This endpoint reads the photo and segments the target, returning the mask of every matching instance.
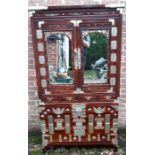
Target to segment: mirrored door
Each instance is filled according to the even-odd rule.
[[[63,32],[57,31],[54,32],[45,32],[46,51],[47,53],[48,64],[49,82],[51,84],[73,84],[73,80],[72,63],[71,47],[72,41],[72,32],[66,31]]]
[[[111,20],[104,21],[105,22],[96,20],[93,24],[92,21],[88,23],[82,22],[84,23],[81,23],[78,29],[79,39],[78,37],[79,42],[78,46],[80,47],[81,55],[81,70],[79,73],[79,77],[81,77],[80,83],[81,88],[86,92],[101,91],[108,87],[109,91],[115,91],[116,85],[117,87],[117,82],[116,80],[119,75],[119,66],[118,59],[120,51],[120,38],[119,34],[120,30],[115,19],[112,23]],[[93,85],[94,90],[90,90]]]
[[[84,84],[95,83],[107,83],[108,64],[108,50],[109,34],[109,30],[83,30],[81,31],[82,43],[82,65],[84,80]]]
[[[98,84],[103,86],[104,84],[108,84],[109,80],[108,81],[109,77],[108,75],[109,73],[109,61],[110,49],[109,51],[110,41],[111,23],[109,22],[101,23],[103,22],[97,21],[94,23],[82,23],[79,28],[79,35],[81,54],[81,62],[82,64],[81,73],[80,73],[82,78],[81,82],[81,86],[84,85],[89,85],[93,84],[94,85],[98,85]]]
[[[75,88],[75,80],[74,61],[74,53],[73,53],[75,45],[75,29],[73,26],[73,24],[68,21],[63,21],[64,24],[62,26],[62,22],[49,22],[51,21],[44,22],[40,21],[42,25],[35,30],[35,41],[36,45],[35,52],[36,64],[37,68],[38,84],[39,85],[42,92],[47,94],[51,91],[56,94],[63,91],[67,92],[71,92],[76,89]],[[39,21],[38,24],[39,26]]]

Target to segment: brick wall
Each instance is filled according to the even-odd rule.
[[[38,103],[40,102],[38,98],[36,82],[36,75],[34,63],[34,58],[32,46],[32,38],[30,26],[30,19],[29,21],[29,29],[28,56],[28,64],[29,62],[28,69],[29,74],[28,81],[29,93],[28,91],[29,98],[29,108],[28,112],[29,120],[29,131],[31,130],[38,129],[40,128],[38,110]],[[126,114],[125,110],[126,96],[126,18],[125,9],[123,9],[123,20],[122,43],[122,47],[121,70],[121,85],[119,103],[120,101],[119,110],[119,125],[120,127],[124,127],[125,125],[125,118]],[[29,7],[36,6],[45,6],[64,5],[77,5],[103,4],[124,4],[125,2],[125,0],[29,0]]]
[[[56,53],[58,46],[57,48],[56,44],[57,46],[56,41],[52,42],[47,45],[48,52],[47,50],[48,60],[48,65],[50,65],[54,68],[52,69],[55,70],[57,69],[57,51]]]

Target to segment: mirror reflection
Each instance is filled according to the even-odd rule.
[[[51,84],[55,83],[56,84],[62,84],[60,83],[67,84],[71,84],[73,81],[72,76],[72,72],[71,50],[71,43],[70,45],[71,37],[71,33],[69,32],[47,32],[45,33],[47,52],[48,65],[49,75],[49,79]]]
[[[107,63],[108,53],[108,40],[109,32],[104,30],[98,30],[94,31],[82,31],[83,51],[83,58],[82,63],[83,61],[84,79],[84,83],[107,83],[107,73],[108,67]]]

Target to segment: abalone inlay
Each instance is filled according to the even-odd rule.
[[[112,18],[110,19],[109,20],[110,23],[111,21],[112,25],[115,25],[115,19]]]
[[[47,85],[47,81],[45,80],[41,80],[41,84],[44,89]]]
[[[117,60],[117,54],[116,53],[112,53],[111,56],[111,62],[116,62]]]
[[[39,52],[43,52],[44,49],[43,44],[44,43],[38,43],[37,46]]]
[[[72,106],[72,113],[73,121],[75,124],[75,126],[73,126],[74,132],[74,136],[77,136],[78,137],[78,141],[81,141],[82,140],[82,136],[85,136],[85,133],[86,127],[82,124],[87,121],[85,120],[86,114],[86,110],[85,112],[86,105],[84,104],[75,104],[73,105]]]
[[[37,39],[42,39],[42,30],[36,30],[36,33]]]
[[[49,133],[52,134],[54,133],[53,120],[53,116],[49,115],[48,117],[49,129]]]
[[[88,117],[88,123],[89,129],[89,133],[93,133],[94,131],[94,115],[93,114],[89,114]]]
[[[105,117],[105,133],[109,133],[110,131],[110,116],[111,118],[110,114],[106,114]]]
[[[39,56],[39,64],[45,64],[45,57],[43,56]]]
[[[46,127],[45,120],[41,120],[41,130],[43,133],[48,131]]]
[[[115,40],[111,41],[111,49],[115,50],[116,48],[117,50],[117,42],[118,41]]]
[[[63,125],[62,127],[63,119],[55,119],[56,125],[55,130],[64,130],[64,129]]]
[[[114,65],[113,64],[110,68],[111,75],[112,74],[116,74],[116,66]]]
[[[70,134],[70,115],[65,115],[65,130],[66,134]]]
[[[110,78],[110,85],[115,86],[116,84],[116,78]]]
[[[112,27],[111,30],[111,35],[113,36],[117,36],[117,27]]]
[[[40,68],[40,74],[41,76],[45,76],[46,74],[46,69],[44,68]]]
[[[97,118],[96,119],[96,125],[95,129],[103,129],[104,128],[103,125],[103,118],[99,118],[101,117]]]

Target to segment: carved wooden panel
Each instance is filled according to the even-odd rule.
[[[40,96],[45,96],[46,89],[52,93],[59,93],[60,90],[58,85],[55,85],[55,82],[52,83],[50,82],[51,80],[50,71],[48,66],[50,61],[48,54],[47,56],[47,51],[49,47],[46,47],[47,37],[52,34],[58,33],[58,32],[69,37],[71,41],[71,58],[73,73],[73,80],[70,80],[71,84],[69,88],[67,84],[65,85],[62,84],[62,89],[69,93],[74,91],[77,87],[84,87],[87,85],[87,81],[83,86],[84,78],[82,66],[82,47],[81,49],[82,44],[79,37],[80,35],[77,33],[88,32],[90,33],[97,32],[105,34],[108,38],[109,45],[108,50],[108,63],[107,78],[103,80],[97,80],[102,81],[94,87],[93,91],[97,91],[99,89],[104,89],[108,86],[109,89],[116,93],[116,97],[119,95],[119,91],[120,67],[120,60],[121,30],[121,16],[117,10],[113,8],[105,8],[106,10],[99,8],[99,10],[94,9],[94,12],[89,10],[93,10],[93,6],[91,9],[86,8],[85,12],[81,7],[80,10],[72,10],[68,8],[68,10],[54,9],[52,10],[39,11],[34,14],[32,18],[32,25],[33,37],[34,45],[35,59],[37,74],[38,87]],[[46,67],[46,74],[40,76],[40,71],[41,67]],[[53,63],[54,68],[57,70],[56,63],[56,59]],[[91,92],[91,84],[89,84],[90,90]],[[55,81],[53,77],[52,79],[54,81]],[[59,19],[56,17],[59,16]],[[100,83],[103,83],[102,86]]]
[[[104,145],[117,146],[118,108],[117,97],[119,96],[120,78],[121,39],[121,15],[117,9],[118,8],[108,8],[100,5],[98,6],[74,6],[50,7],[46,10],[40,10],[35,12],[31,18],[33,43],[37,81],[38,94],[41,101],[40,108],[41,109],[40,113],[43,148],[45,152],[50,147],[64,145]],[[95,79],[95,75],[92,83],[89,79],[85,79],[83,60],[84,56],[83,45],[82,39],[91,33],[99,33],[107,39],[106,46],[107,53],[106,60],[102,58],[94,64],[91,64],[91,67],[101,62],[105,62],[104,69],[101,70],[105,77],[99,81]],[[63,70],[62,67],[67,68],[61,75],[59,69]],[[69,62],[63,62],[64,58],[68,58]],[[92,44],[96,45],[97,41],[93,40]],[[97,79],[101,78],[96,71]],[[67,42],[69,46],[64,46],[64,42]],[[64,78],[65,76],[65,80],[61,80]]]
[[[118,105],[115,103],[110,104],[108,103],[78,103],[72,104],[64,104],[66,105],[61,104],[61,105],[57,104],[49,106],[45,106],[45,109],[41,112],[40,117],[42,121],[42,131],[46,136],[43,137],[43,144],[45,145],[49,144],[64,143],[72,143],[77,142],[91,143],[98,142],[103,144],[106,143],[117,144],[117,136],[118,114]]]

